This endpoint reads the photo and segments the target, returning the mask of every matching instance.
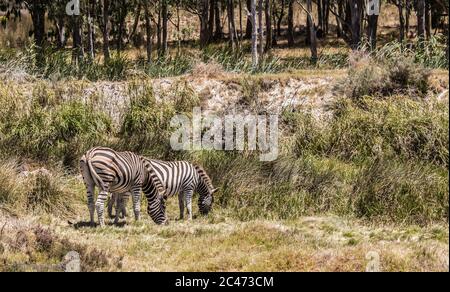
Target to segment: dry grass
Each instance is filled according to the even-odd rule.
[[[168,226],[161,227],[149,222],[147,218],[137,223],[131,223],[122,228],[110,226],[103,229],[81,228],[77,229],[59,220],[52,218],[28,218],[19,220],[1,217],[0,222],[8,222],[0,241],[3,247],[1,270],[10,270],[14,263],[40,264],[58,261],[65,253],[56,252],[61,241],[68,243],[76,242],[77,246],[71,246],[84,252],[83,262],[85,269],[100,271],[190,271],[365,271],[368,262],[366,254],[373,251],[380,254],[381,271],[448,271],[449,239],[448,226],[438,225],[425,228],[409,227],[369,226],[356,221],[333,217],[307,217],[293,221],[260,221],[239,222],[229,219],[225,214],[217,213],[205,219],[197,219],[192,222],[173,222]],[[47,227],[37,227],[41,222],[45,222]]]

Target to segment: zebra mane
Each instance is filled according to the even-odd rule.
[[[210,191],[214,189],[212,182],[210,178],[206,173],[204,169],[200,166],[196,164],[194,164],[194,166],[197,172],[202,179],[203,181],[207,186]]]
[[[159,195],[164,197],[165,195],[165,190],[164,186],[162,182],[157,175],[151,163],[151,160],[144,157],[141,158],[143,159],[145,168],[148,170],[149,174],[149,176],[155,187]]]

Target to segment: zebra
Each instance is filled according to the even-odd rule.
[[[186,161],[182,161],[170,162],[145,158],[144,158],[148,164],[149,171],[155,176],[153,179],[157,189],[164,193],[164,200],[171,196],[178,194],[180,214],[179,220],[184,219],[184,212],[185,204],[188,214],[188,219],[192,221],[192,196],[195,191],[199,193],[199,198],[198,202],[199,210],[202,215],[205,215],[209,213],[212,207],[213,201],[213,196],[219,189],[214,188],[210,178],[202,167]]]
[[[167,223],[165,212],[165,201],[162,194],[164,190],[160,189],[161,182],[155,184],[154,180],[159,179],[150,164],[140,156],[131,152],[117,152],[109,148],[103,147],[96,147],[86,152],[80,160],[80,168],[87,191],[87,198],[91,225],[95,225],[94,218],[94,213],[96,208],[100,227],[104,227],[104,205],[109,193],[114,193],[121,194],[129,192],[131,193],[135,218],[138,221],[140,217],[140,194],[142,189],[148,200],[147,212],[156,224]],[[96,185],[99,189],[99,193],[96,202],[94,206],[94,193]],[[118,220],[121,206],[119,204],[116,208],[116,213],[115,224]]]

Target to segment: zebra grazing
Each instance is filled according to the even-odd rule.
[[[104,205],[109,193],[123,194],[129,192],[131,193],[135,218],[138,221],[140,217],[140,195],[142,189],[148,200],[148,206],[147,210],[150,216],[158,225],[166,222],[165,209],[165,200],[160,194],[164,192],[160,187],[162,182],[155,184],[153,180],[157,178],[151,166],[143,157],[130,152],[117,152],[111,149],[102,147],[97,147],[90,150],[81,158],[80,163],[81,172],[87,189],[87,195],[91,224],[94,224],[94,215],[96,207],[100,226],[104,226]],[[94,193],[96,185],[99,189],[99,194],[96,202],[94,206]],[[121,206],[117,203],[116,210],[116,217],[115,222],[117,223],[119,216]]]
[[[218,189],[214,188],[210,179],[203,168],[185,161],[169,162],[144,158],[148,162],[148,166],[150,171],[154,177],[153,180],[158,190],[164,191],[164,198],[178,194],[180,214],[180,219],[184,219],[184,209],[186,204],[189,220],[192,220],[192,196],[195,191],[199,193],[199,198],[198,202],[199,210],[202,215],[205,215],[209,213],[212,207],[213,201],[213,195]]]

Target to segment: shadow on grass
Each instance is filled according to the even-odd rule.
[[[82,221],[74,223],[70,221],[69,220],[68,224],[78,231],[78,229],[89,228],[96,228],[99,226],[96,222],[92,225],[90,221]],[[112,223],[114,222],[108,222],[104,224],[107,226],[112,226],[120,228],[124,228],[126,224],[126,222]]]

